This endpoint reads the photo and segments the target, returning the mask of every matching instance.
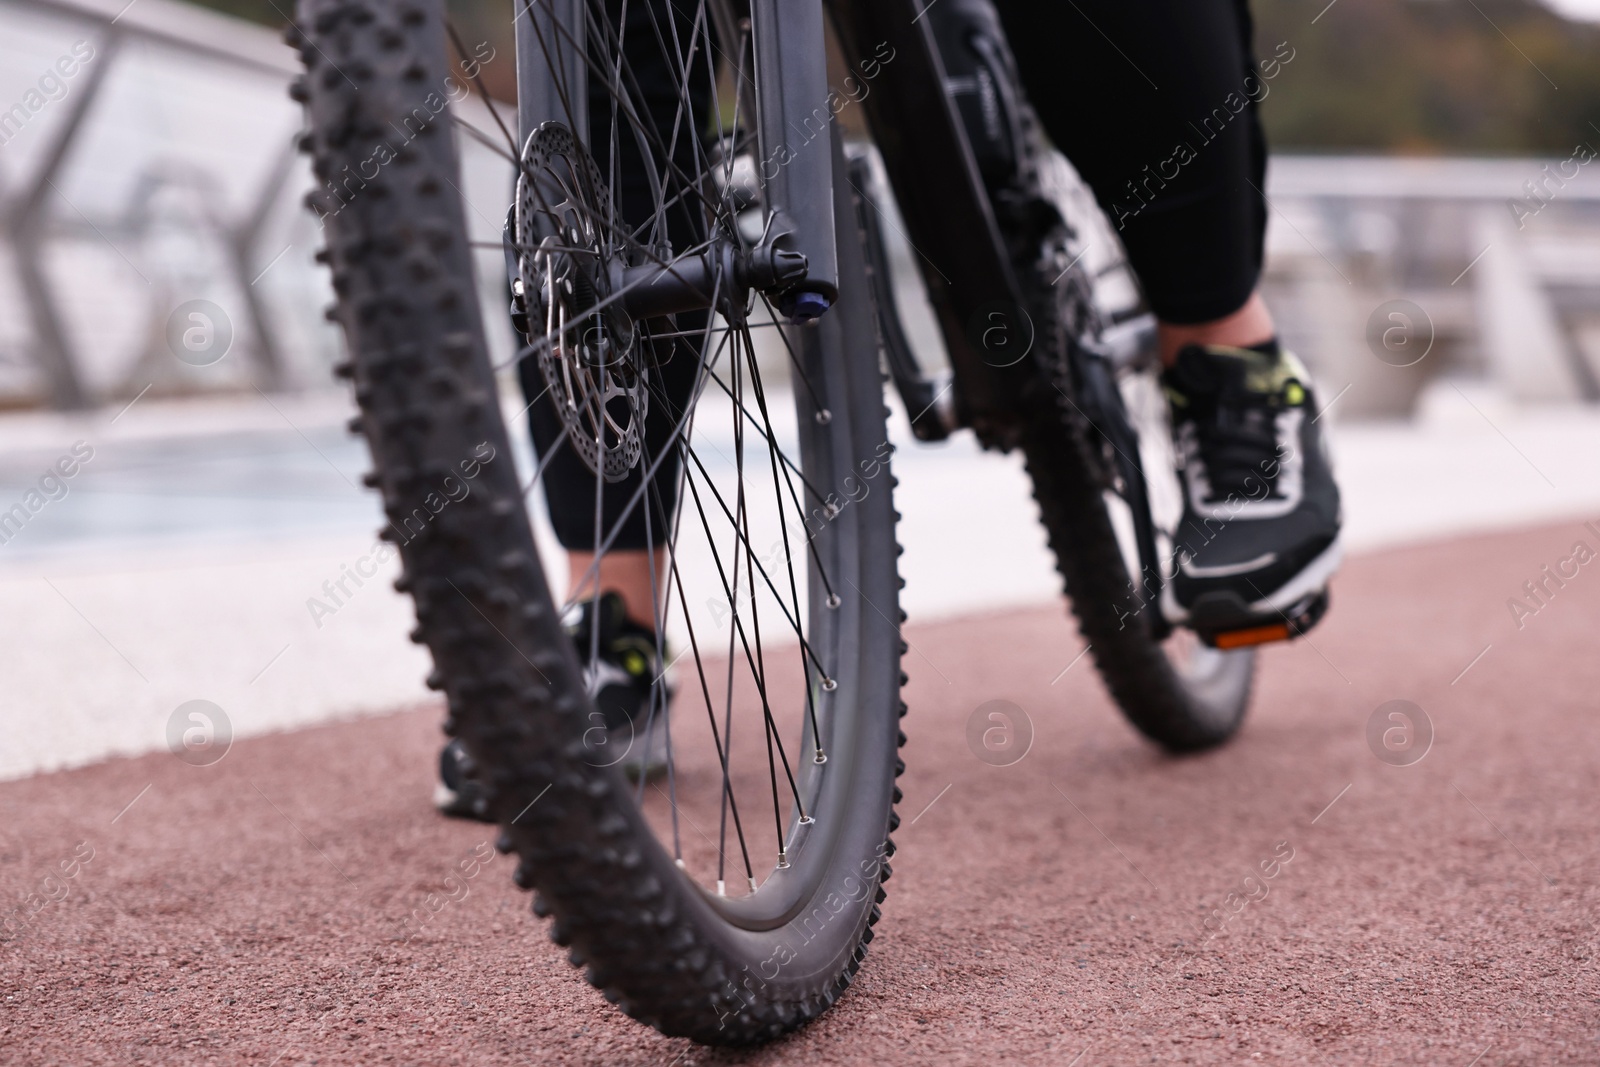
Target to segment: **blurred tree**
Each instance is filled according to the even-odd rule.
[[[1251,0],[1256,17],[1258,51],[1270,56],[1280,41],[1295,49],[1295,58],[1273,82],[1263,115],[1275,148],[1426,153],[1536,153],[1568,156],[1580,139],[1600,149],[1600,27],[1568,21],[1533,0],[1334,0]],[[511,31],[512,0],[448,0],[455,27],[469,50],[486,40],[496,49],[496,60],[484,66],[481,77],[496,99],[515,100]],[[196,0],[209,7],[271,25],[283,25],[292,0]]]
[[[1278,148],[1484,154],[1537,152],[1569,155],[1579,140],[1600,146],[1600,27],[1568,21],[1531,0],[1335,0],[1254,0],[1258,51],[1268,55],[1285,40],[1297,54],[1273,83],[1263,113],[1272,143]]]

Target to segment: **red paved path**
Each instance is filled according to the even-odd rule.
[[[217,767],[195,770],[164,754],[0,785],[0,900],[11,901],[86,841],[94,857],[18,939],[0,944],[0,1061],[7,1063],[596,1063],[1042,1063],[1534,1064],[1600,1062],[1600,994],[1596,982],[1600,696],[1600,563],[1589,565],[1518,633],[1505,600],[1587,533],[1575,524],[1360,558],[1340,577],[1333,614],[1312,640],[1269,654],[1251,721],[1227,750],[1177,763],[1158,756],[1120,722],[1084,661],[1051,686],[1079,645],[1060,613],[1046,610],[912,628],[906,822],[950,783],[951,789],[913,825],[903,827],[886,916],[860,981],[832,1013],[800,1035],[745,1057],[695,1049],[638,1027],[604,1004],[562,959],[497,857],[409,945],[396,941],[406,917],[489,833],[429,814],[427,777],[438,742],[435,708],[242,742]],[[979,702],[1010,698],[1032,713],[1038,739],[1025,761],[1002,770],[979,763],[965,748],[964,721]],[[1368,714],[1392,697],[1419,702],[1438,730],[1431,754],[1407,769],[1381,765],[1364,742]],[[1197,927],[1281,841],[1294,858],[1217,938],[1199,946]]]

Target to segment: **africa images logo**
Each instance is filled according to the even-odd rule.
[[[197,767],[211,766],[221,760],[231,747],[233,737],[231,721],[221,707],[210,701],[197,699],[185,702],[170,714],[166,727],[166,740],[169,751],[186,764]]]
[[[94,447],[81,440],[72,445],[69,453],[61,456],[55,463],[47,467],[34,486],[25,491],[20,501],[0,511],[0,544],[8,544],[48,503],[65,498],[71,489],[69,483],[95,455]]]

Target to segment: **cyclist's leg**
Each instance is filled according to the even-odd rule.
[[[558,540],[568,554],[569,598],[585,600],[584,618],[571,632],[587,660],[589,632],[599,629],[600,664],[588,664],[597,703],[611,729],[628,731],[626,744],[633,745],[632,724],[646,708],[654,681],[661,672],[655,631],[654,582],[666,564],[664,545],[675,501],[679,467],[672,445],[673,432],[694,387],[700,347],[692,338],[669,338],[652,341],[651,393],[645,435],[648,458],[668,452],[645,499],[622,520],[622,512],[641,484],[643,472],[637,466],[626,480],[600,485],[597,517],[597,479],[574,449],[562,440],[563,425],[535,360],[523,360],[518,368],[536,454],[544,460],[543,482],[549,514]],[[622,36],[635,101],[642,100],[662,143],[670,143],[681,100],[679,75],[672,70],[655,34],[669,29],[667,0],[632,0]],[[627,126],[618,126],[616,168],[611,167],[612,119],[605,88],[591,78],[591,149],[624,221],[636,227],[653,216],[654,200],[641,149]],[[436,806],[446,814],[489,820],[488,793],[472,779],[465,746],[454,740],[442,752]],[[675,250],[697,243],[702,228],[688,205],[682,201],[667,210],[668,236]],[[678,124],[673,163],[685,174],[699,173],[694,140],[699,134],[698,121]],[[629,768],[640,774],[655,771],[665,731],[656,729],[647,744],[629,748]],[[701,66],[689,81],[690,105],[696,116],[707,115],[710,99],[709,73]],[[705,328],[706,314],[677,315],[674,330],[689,333]],[[624,10],[622,0],[606,0],[614,26]],[[606,538],[611,542],[595,567],[595,548]],[[679,15],[680,39],[687,40],[690,29]],[[667,323],[640,324],[660,331]]]
[[[1304,367],[1278,347],[1271,317],[1257,291],[1264,253],[1266,145],[1256,106],[1295,54],[1288,44],[1274,47],[1273,60],[1258,70],[1252,54],[1252,25],[1246,0],[1084,0],[1065,5],[1003,0],[999,4],[1026,88],[1049,134],[1078,168],[1117,229],[1158,319],[1185,495],[1185,514],[1175,534],[1183,566],[1163,591],[1168,615],[1212,633],[1315,624],[1326,604],[1326,584],[1339,560],[1340,502],[1314,412],[1315,402]]]
[[[1250,312],[1223,329],[1229,341],[1253,343],[1271,338],[1270,316],[1252,301],[1261,266],[1266,213],[1263,195],[1266,152],[1256,104],[1272,84],[1255,69],[1251,46],[1252,24],[1245,0],[1082,0],[1077,4],[1043,4],[1025,0],[999,0],[999,6],[1029,97],[1051,137],[1085,178],[1118,231],[1160,322],[1176,327],[1222,324],[1251,305]],[[1265,324],[1266,336],[1243,338],[1233,335],[1259,332]]]
[[[596,576],[600,591],[618,593],[632,622],[653,629],[651,573],[660,574],[667,528],[674,507],[679,467],[670,441],[695,382],[700,344],[692,337],[656,341],[650,406],[646,420],[646,447],[651,458],[668,452],[646,497],[624,520],[596,568],[596,478],[573,449],[560,441],[563,425],[533,361],[524,361],[520,368],[536,452],[547,459],[543,479],[548,509],[558,541],[568,551],[569,597],[593,592]],[[678,17],[680,38],[687,41],[693,30],[666,0],[637,0],[627,6],[622,38],[634,99],[643,101],[663,143],[674,142],[674,162],[682,174],[699,172],[696,141],[710,102],[710,76],[704,65],[704,48],[695,51],[698,62],[687,80],[693,121],[676,122],[683,102],[681,74],[670,66],[656,33],[670,34],[669,18]],[[591,79],[591,146],[600,170],[614,183],[613,196],[624,219],[635,228],[654,213],[652,188],[639,144],[624,122],[616,135],[617,167],[611,167],[612,117],[605,88]],[[598,537],[607,538],[641,483],[642,468],[636,468],[626,479],[600,487]],[[693,204],[683,197],[667,211],[668,237],[676,250],[699,242],[702,228]],[[691,334],[705,327],[705,313],[678,314],[674,330]],[[618,0],[607,0],[614,25],[625,6]]]
[[[1274,343],[1276,336],[1275,322],[1258,290],[1252,293],[1243,306],[1236,311],[1220,318],[1192,324],[1158,320],[1160,355],[1163,364],[1170,367],[1175,364],[1179,352],[1188,347],[1213,345],[1243,347],[1257,347]]]
[[[530,359],[519,366],[524,395],[533,400],[528,415],[536,453],[547,460],[542,478],[547,508],[558,541],[568,554],[569,599],[599,591],[619,594],[632,621],[653,629],[652,574],[659,575],[665,563],[664,546],[675,502],[679,465],[671,438],[694,386],[700,345],[691,337],[654,342],[657,354],[645,434],[646,451],[652,458],[667,452],[645,497],[617,528],[617,519],[639,488],[643,470],[637,467],[626,479],[600,487],[600,526],[596,527],[596,477],[572,448],[560,440],[564,424],[545,393],[545,380]],[[690,333],[704,328],[705,314],[680,314],[676,319],[677,331]],[[596,568],[597,533],[602,542],[616,532]]]

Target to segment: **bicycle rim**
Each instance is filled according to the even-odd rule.
[[[359,196],[328,217],[329,251],[357,392],[392,527],[410,512],[411,498],[465,456],[478,455],[475,489],[413,539],[399,534],[408,590],[452,711],[446,727],[464,740],[505,828],[499,846],[520,854],[517,876],[589,979],[629,1013],[666,1031],[720,1044],[763,1040],[816,1016],[847,987],[866,950],[887,875],[900,734],[897,548],[875,336],[851,211],[838,209],[842,299],[819,324],[780,328],[765,298],[739,291],[718,259],[706,269],[717,311],[694,325],[660,315],[605,317],[628,298],[612,267],[673,269],[715,245],[748,241],[750,142],[736,127],[743,44],[720,71],[694,61],[719,49],[706,3],[696,6],[632,5],[628,21],[606,22],[622,5],[585,4],[582,83],[568,78],[563,113],[599,70],[610,97],[587,99],[612,149],[593,153],[557,115],[532,154],[497,116],[504,149],[523,179],[512,245],[528,328],[515,364],[491,365],[474,303],[461,295],[471,265],[461,206],[443,193],[458,181],[450,137],[421,136]],[[638,744],[667,739],[668,772],[661,780],[629,780],[609,744],[629,742],[601,722],[591,692],[598,642],[576,643],[564,627],[581,598],[553,596],[532,537],[528,505],[552,449],[520,473],[487,457],[512,455],[503,413],[526,407],[514,384],[518,366],[537,366],[542,389],[561,403],[562,436],[593,472],[596,557],[618,550],[628,516],[645,515],[646,539],[665,546],[652,586],[659,675],[631,732]],[[359,139],[405,115],[415,88],[443,80],[446,31],[437,4],[389,5],[308,1],[301,36],[314,163],[325,173],[360,154]],[[640,96],[626,33],[647,31],[680,80],[653,101]],[[649,209],[638,213],[622,191],[626,136],[647,168]],[[674,360],[694,371],[682,397],[662,384]],[[646,433],[651,410],[670,416],[663,441]],[[453,115],[456,136],[496,137]],[[696,221],[690,239],[672,225],[675,211]],[[843,163],[833,136],[810,147]],[[690,119],[697,101],[711,101],[703,128]],[[619,507],[602,500],[608,484],[625,488]]]

